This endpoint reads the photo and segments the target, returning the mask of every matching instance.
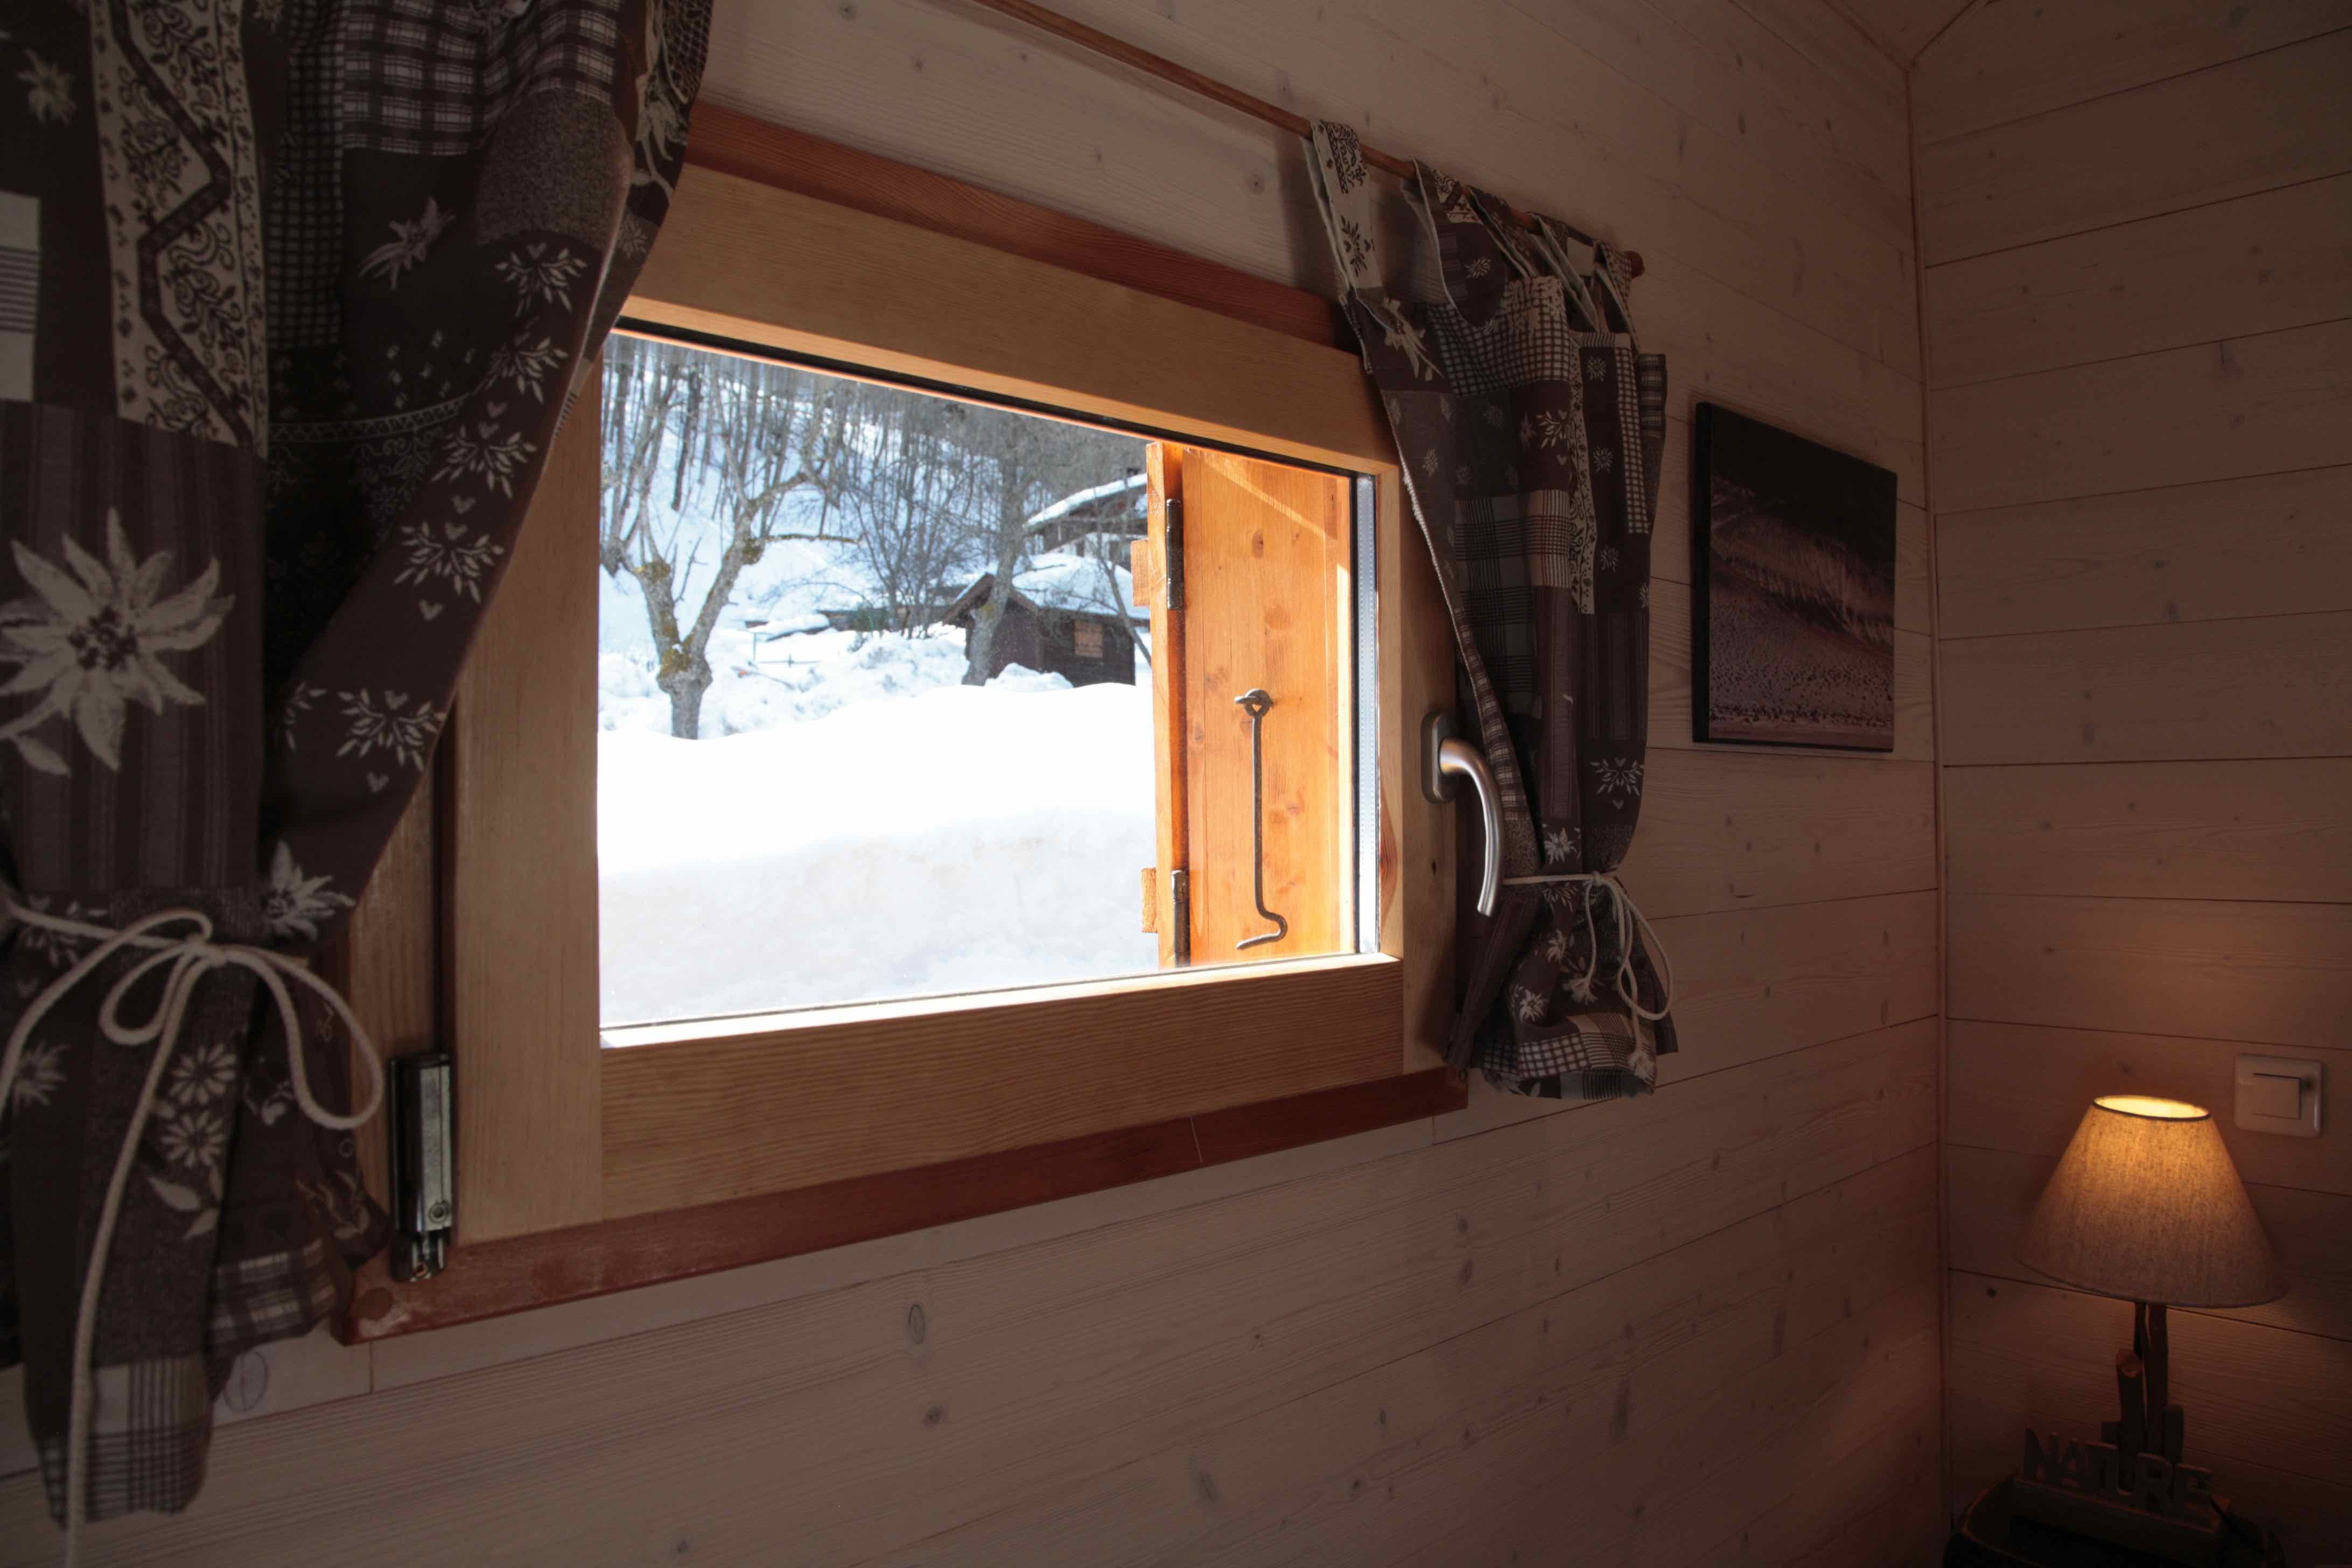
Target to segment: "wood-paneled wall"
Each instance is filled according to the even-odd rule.
[[[1934,496],[1949,958],[1946,1122],[1949,1441],[1956,1500],[2013,1466],[2027,1419],[2089,1435],[2115,1404],[2109,1358],[2127,1333],[2127,1308],[2037,1281],[2012,1257],[2017,1231],[2089,1099],[2119,1089],[2173,1093],[2213,1107],[2293,1284],[2273,1307],[2176,1317],[2174,1366],[2191,1450],[2237,1504],[2284,1531],[2296,1563],[2352,1558],[2352,7],[2338,0],[2084,0],[2065,5],[1978,5],[1922,55],[1914,80]],[[2229,1119],[2236,1054],[2284,1050],[2326,1062],[2327,1133],[2311,1142],[2238,1132]]]
[[[1570,1110],[1478,1094],[1463,1113],[968,1224],[351,1351],[288,1346],[247,1367],[204,1497],[186,1516],[100,1528],[89,1561],[273,1562],[793,1563],[1925,1563],[1941,1531],[1936,1113],[1940,1035],[1929,566],[1906,112],[1902,69],[1822,0],[1672,0],[1586,7],[1487,0],[1060,0],[1061,9],[1274,100],[1355,121],[1381,147],[1424,156],[1641,249],[1650,266],[1633,298],[1645,339],[1670,355],[1674,424],[1660,531],[1647,816],[1626,874],[1675,955],[1684,1045],[1654,1099]],[[720,1],[708,89],[711,100],[1319,291],[1329,262],[1295,144],[948,0]],[[1901,743],[1892,758],[1696,748],[1688,719],[1687,411],[1706,395],[1885,462],[1902,476]],[[0,1481],[0,1563],[49,1558],[34,1485]]]

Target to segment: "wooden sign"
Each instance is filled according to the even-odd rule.
[[[2211,1471],[2145,1451],[2127,1453],[2110,1443],[2074,1440],[2054,1432],[2043,1435],[2025,1430],[2022,1460],[2013,1493],[2018,1513],[2184,1563],[2207,1564],[2216,1561],[2221,1541],[2220,1514],[2210,1489]]]

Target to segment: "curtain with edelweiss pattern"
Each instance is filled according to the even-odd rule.
[[[336,1310],[387,1227],[362,1186],[351,1131],[373,1108],[377,1084],[348,1084],[349,1015],[301,960],[337,931],[429,762],[472,631],[498,583],[568,395],[646,257],[677,177],[705,52],[709,0],[51,0],[10,7],[0,45],[0,843],[7,918],[1,950],[0,1356],[25,1363],[25,1397],[53,1513],[68,1520],[184,1507],[203,1480],[214,1393],[239,1351],[309,1330]]]
[[[1423,164],[1405,188],[1423,254],[1391,257],[1358,136],[1345,124],[1318,122],[1309,146],[1314,183],[1338,262],[1341,300],[1391,422],[1412,509],[1432,552],[1456,639],[1459,670],[1481,748],[1502,796],[1504,887],[1491,920],[1464,910],[1460,961],[1465,997],[1449,1041],[1449,1060],[1514,1093],[1572,1099],[1636,1095],[1654,1087],[1657,1056],[1675,1049],[1664,954],[1613,872],[1632,845],[1645,763],[1650,553],[1664,438],[1664,359],[1638,352],[1627,307],[1633,271],[1618,251],[1544,216],[1524,226],[1507,203]],[[1441,279],[1430,299],[1409,298],[1411,278]]]

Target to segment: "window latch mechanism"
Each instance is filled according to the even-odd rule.
[[[394,1234],[392,1260],[393,1277],[403,1283],[429,1279],[443,1271],[455,1217],[453,1058],[446,1052],[425,1052],[396,1057],[388,1064],[391,1088],[389,1155]]]
[[[1183,520],[1181,499],[1176,496],[1169,496],[1164,502],[1163,563],[1163,579],[1165,586],[1164,608],[1171,612],[1181,612],[1184,608]]]

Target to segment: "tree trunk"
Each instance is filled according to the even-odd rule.
[[[671,732],[674,737],[691,740],[698,739],[699,713],[704,697],[712,682],[712,672],[708,661],[697,655],[687,667],[674,674],[658,677],[656,684],[669,695],[671,709]]]
[[[1025,494],[1018,482],[1018,469],[1011,460],[1000,457],[1000,522],[998,526],[992,583],[988,598],[975,610],[973,626],[967,636],[967,668],[961,683],[968,686],[984,685],[990,677],[995,635],[1011,595],[1025,542]]]

